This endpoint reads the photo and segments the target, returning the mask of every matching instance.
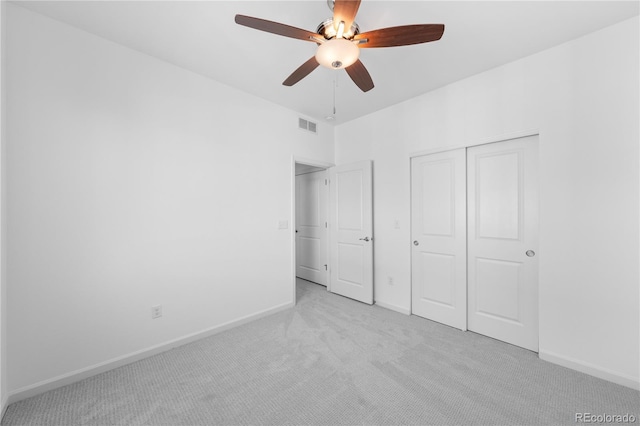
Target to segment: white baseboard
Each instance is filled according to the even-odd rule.
[[[232,321],[175,339],[144,349],[118,357],[84,368],[30,385],[18,389],[9,393],[7,399],[3,405],[3,410],[10,404],[51,390],[77,382],[96,375],[140,360],[172,349],[216,334],[241,325],[276,313],[295,306],[293,302],[289,302]]]
[[[539,358],[546,361],[565,367],[585,373],[611,382],[637,390],[640,390],[640,379],[625,375],[606,369],[604,369],[595,365],[561,355],[546,351],[540,350],[539,353]]]
[[[378,301],[376,300],[374,304],[383,308],[395,311],[406,315],[410,315],[411,313],[410,309],[405,308],[400,306],[384,302]]]

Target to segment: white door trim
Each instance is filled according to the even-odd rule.
[[[507,141],[510,140],[539,135],[539,129],[532,129],[530,130],[526,130],[507,133],[478,139],[474,141],[470,141],[458,145],[434,148],[414,152],[409,154],[409,162],[412,158],[432,154],[454,150],[462,148],[468,148],[476,146]]]
[[[292,155],[291,158],[291,163],[290,200],[290,219],[291,226],[289,227],[290,241],[290,251],[291,255],[290,260],[290,270],[292,293],[292,303],[296,305],[296,239],[295,235],[296,223],[295,221],[296,217],[296,176],[295,165],[298,163],[327,169],[336,165],[333,163],[310,159]],[[330,290],[330,282],[328,281],[327,289]],[[327,259],[329,258],[327,252]]]

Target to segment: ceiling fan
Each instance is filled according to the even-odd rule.
[[[442,37],[444,30],[444,24],[429,24],[409,25],[385,28],[361,33],[355,19],[361,0],[327,0],[329,7],[333,9],[333,17],[322,22],[318,27],[316,33],[276,22],[242,15],[235,15],[235,22],[240,25],[283,36],[315,43],[318,45],[316,54],[298,68],[282,84],[286,86],[292,86],[308,75],[320,65],[333,69],[344,69],[357,86],[365,93],[375,87],[370,75],[365,67],[359,59],[360,48],[392,47],[424,43],[438,40]]]

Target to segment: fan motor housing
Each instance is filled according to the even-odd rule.
[[[328,40],[332,39],[336,37],[336,30],[333,18],[329,18],[318,25],[317,29],[317,33],[321,35]],[[350,40],[356,35],[360,32],[358,24],[354,21],[351,26],[349,30],[345,30],[343,34],[343,38]]]

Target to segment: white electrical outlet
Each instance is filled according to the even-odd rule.
[[[388,277],[388,285],[393,286],[394,284],[394,282],[393,277],[389,276]]]
[[[394,228],[396,229],[400,229],[400,220],[396,219],[394,222]]]
[[[151,318],[154,319],[158,318],[162,316],[162,305],[156,305],[151,307]]]

